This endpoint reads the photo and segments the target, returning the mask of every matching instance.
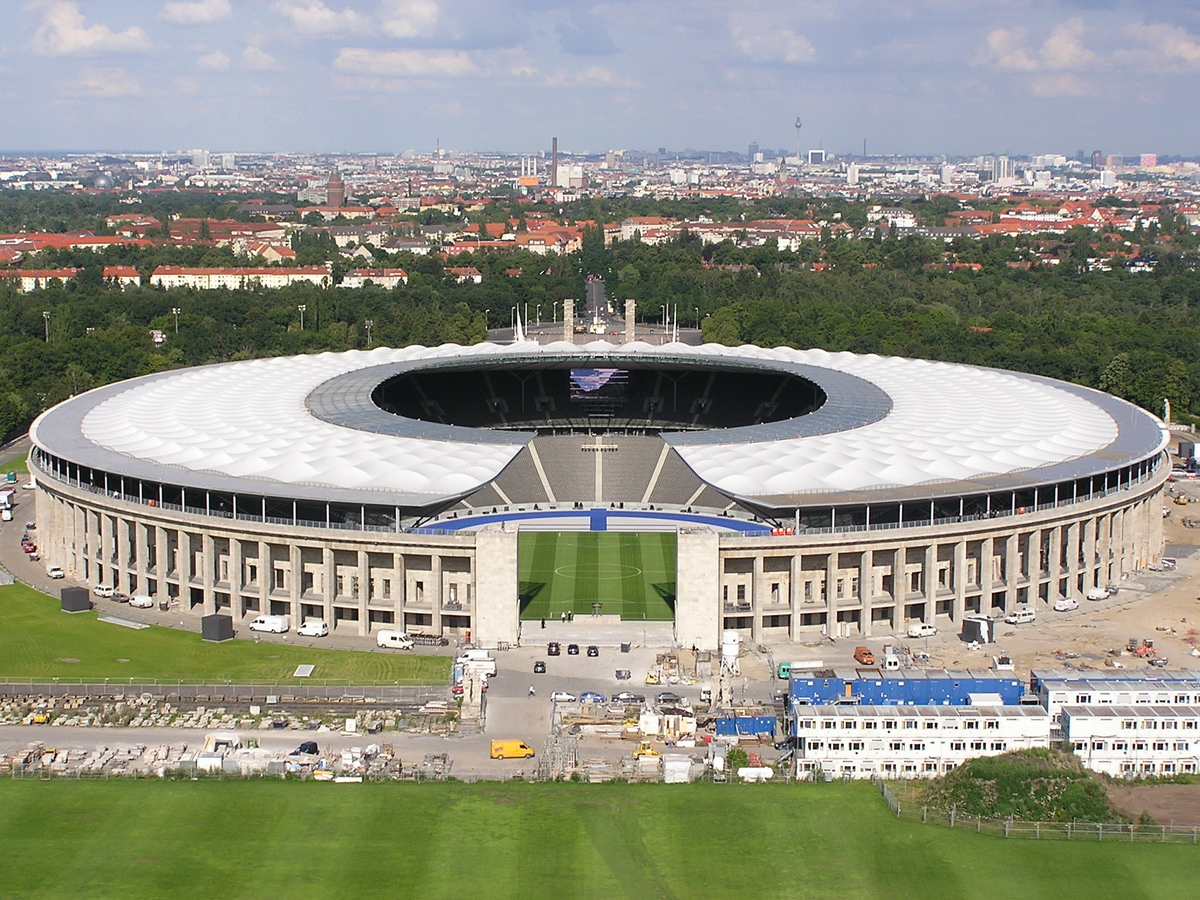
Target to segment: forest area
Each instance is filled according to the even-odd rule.
[[[81,275],[67,284],[21,294],[7,279],[0,286],[0,433],[18,433],[42,410],[76,393],[117,380],[178,367],[267,356],[361,349],[371,346],[479,342],[490,328],[508,327],[513,306],[540,307],[543,322],[567,299],[582,300],[587,275],[602,276],[616,308],[626,297],[637,299],[639,318],[657,322],[668,308],[683,326],[701,325],[706,340],[726,344],[781,345],[945,360],[1024,371],[1104,389],[1160,414],[1168,397],[1176,420],[1193,420],[1200,412],[1200,273],[1195,266],[1195,235],[1175,221],[1167,232],[1137,237],[1158,262],[1153,272],[1092,271],[1084,264],[1090,232],[1053,238],[1059,265],[1028,264],[1046,241],[1008,238],[944,241],[877,233],[867,239],[823,236],[794,251],[704,243],[686,231],[661,246],[622,240],[607,246],[599,227],[585,227],[582,250],[564,257],[481,250],[452,257],[373,251],[378,265],[401,266],[410,282],[396,289],[299,286],[273,290],[118,289],[100,276],[104,265],[135,265],[145,279],[157,265],[243,265],[227,247],[174,245],[40,252],[25,267],[81,266]],[[107,214],[126,210],[103,198],[14,198],[0,191],[0,229],[101,230]],[[562,210],[563,220],[592,222],[636,214],[688,215],[688,210],[640,201],[625,207],[612,202]],[[144,211],[159,215],[225,216],[235,206],[218,198],[177,196]],[[333,260],[335,279],[350,266],[327,237],[302,234],[294,241],[299,264]],[[481,284],[460,283],[445,270],[449,266],[476,266],[484,276]],[[798,203],[783,212],[828,214],[831,209]],[[948,259],[979,264],[977,269],[948,269]],[[862,209],[841,207],[844,219],[862,219]],[[517,209],[497,202],[494,218]]]

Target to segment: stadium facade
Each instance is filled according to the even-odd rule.
[[[972,613],[1002,614],[1025,604],[1041,606],[1119,581],[1154,561],[1162,546],[1161,493],[1170,471],[1167,430],[1157,418],[1108,394],[1035,376],[954,364],[783,348],[524,343],[415,347],[239,362],[146,376],[88,392],[44,412],[31,429],[41,548],[48,559],[82,582],[175,600],[186,615],[231,614],[237,622],[262,613],[326,619],[338,632],[367,635],[380,628],[465,635],[486,646],[520,641],[519,529],[677,529],[674,638],[681,644],[715,649],[725,628],[764,644],[824,633],[880,636],[916,620],[954,628]]]

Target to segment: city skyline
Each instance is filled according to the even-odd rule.
[[[1200,80],[1200,11],[1185,3],[999,2],[967,8],[934,0],[907,0],[882,8],[857,2],[692,4],[685,13],[643,1],[561,7],[548,0],[447,4],[439,0],[195,0],[191,2],[37,0],[11,4],[10,29],[0,48],[0,83],[9,113],[0,151],[202,148],[243,151],[428,152],[437,146],[468,151],[537,152],[556,134],[564,154],[667,147],[744,150],[752,142],[766,148],[822,148],[836,154],[888,154],[1074,153],[1197,155],[1197,124],[1177,112],[1191,101]]]

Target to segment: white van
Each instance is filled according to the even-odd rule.
[[[917,621],[910,624],[907,629],[907,637],[912,638],[920,638],[933,636],[937,634],[937,627],[931,624]]]
[[[1010,613],[1006,616],[1004,621],[1009,624],[1020,624],[1031,623],[1035,621],[1036,614],[1034,608],[1019,608]]]
[[[290,626],[288,616],[265,615],[256,617],[248,626],[251,631],[265,632],[270,633],[286,633]]]
[[[413,639],[403,632],[391,630],[380,630],[377,634],[377,643],[380,648],[391,648],[405,650],[412,650],[415,646]]]
[[[297,636],[324,637],[329,635],[329,627],[326,621],[322,619],[306,619],[297,629]]]
[[[883,657],[883,665],[882,667],[884,671],[897,671],[901,668],[899,656],[894,653],[885,653]]]

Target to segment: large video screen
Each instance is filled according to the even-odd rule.
[[[589,368],[569,370],[570,388],[570,397],[571,401],[590,402],[602,401],[621,402],[625,400],[629,387],[629,374],[627,370],[612,368]]]

